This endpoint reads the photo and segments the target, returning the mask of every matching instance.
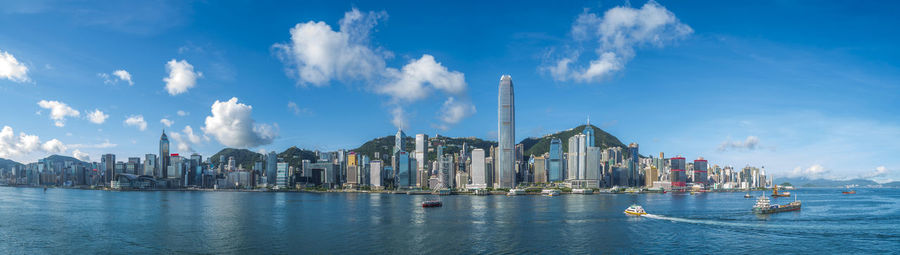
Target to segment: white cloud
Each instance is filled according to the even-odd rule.
[[[720,145],[717,150],[720,151],[726,151],[730,149],[749,150],[754,150],[758,148],[759,144],[759,138],[755,136],[749,136],[743,141],[733,141],[729,138]]]
[[[345,14],[340,21],[340,31],[334,31],[327,23],[310,21],[296,24],[290,31],[291,37],[290,43],[272,45],[279,57],[287,66],[286,70],[290,76],[294,76],[303,84],[311,84],[315,86],[325,86],[329,80],[335,79],[344,81],[360,79],[370,79],[384,71],[385,59],[367,45],[370,30],[374,28],[378,21],[387,15],[383,12],[373,12],[363,13],[355,8]]]
[[[815,164],[807,168],[797,167],[791,172],[791,176],[796,177],[805,177],[811,179],[818,179],[824,177],[825,174],[830,173],[830,171],[825,169],[821,164]]]
[[[183,116],[181,117],[189,115],[189,113],[182,110],[178,110],[177,113],[178,116]]]
[[[308,108],[300,108],[295,102],[291,101],[289,101],[287,105],[287,106],[296,116],[300,116],[306,114],[311,114],[312,111]]]
[[[377,89],[379,93],[390,95],[395,100],[416,101],[424,98],[428,96],[431,90],[436,89],[451,94],[459,95],[465,92],[467,87],[465,80],[464,74],[456,71],[448,71],[448,69],[436,61],[433,56],[426,54],[419,59],[412,61],[406,65],[399,71],[395,69],[389,68],[387,73],[391,76],[393,81]]]
[[[144,119],[142,115],[132,115],[134,116],[130,116],[124,121],[124,125],[137,127],[140,131],[144,131],[147,127],[147,123]]]
[[[67,146],[60,141],[55,139],[42,143],[40,139],[37,135],[29,135],[21,131],[17,137],[12,127],[8,126],[4,126],[0,132],[0,158],[4,158],[16,160],[24,160],[23,156],[26,156],[34,152],[59,153],[65,152],[67,150]]]
[[[63,127],[65,124],[65,117],[77,117],[80,115],[79,111],[75,110],[64,103],[57,101],[52,101],[42,100],[37,103],[42,108],[50,110],[50,118],[55,121],[55,125],[58,127]]]
[[[79,160],[87,162],[90,162],[90,157],[88,153],[81,152],[80,150],[76,149],[73,152],[73,157],[74,157]]]
[[[202,128],[203,132],[213,137],[220,143],[226,146],[242,148],[254,147],[271,143],[277,135],[277,126],[265,124],[256,124],[251,116],[252,110],[252,106],[238,103],[238,98],[234,97],[229,100],[224,102],[216,100],[211,107],[211,112],[212,116],[207,116],[205,120],[205,126]]]
[[[449,97],[444,103],[442,107],[440,119],[442,122],[441,129],[447,130],[450,125],[457,124],[463,119],[475,113],[476,111],[475,106],[468,102],[461,101],[457,100],[453,97]]]
[[[693,33],[692,29],[678,20],[673,13],[661,5],[651,0],[638,9],[624,6],[615,7],[606,11],[601,17],[594,13],[585,12],[580,14],[572,26],[571,33],[575,44],[597,46],[593,50],[596,58],[592,60],[585,66],[578,63],[584,49],[578,46],[566,56],[553,60],[553,63],[541,68],[548,71],[557,81],[596,82],[617,71],[624,69],[626,63],[635,56],[635,48],[648,45],[662,47],[666,44],[683,38]]]
[[[105,120],[110,116],[96,108],[93,112],[89,112],[87,115],[88,120],[93,123],[97,124],[101,124],[105,122]]]
[[[160,124],[161,123],[167,127],[171,127],[174,123],[174,121],[164,118],[160,120]]]
[[[884,166],[878,166],[873,172],[866,174],[863,175],[862,178],[870,178],[883,177],[887,175],[888,173],[888,169]]]
[[[194,133],[192,127],[188,125],[183,129],[181,133],[177,132],[171,132],[170,137],[175,141],[177,149],[182,152],[195,152],[192,146],[199,144],[204,141],[209,141],[209,138],[205,136],[201,136]]]
[[[12,55],[6,51],[0,50],[0,78],[4,78],[18,83],[27,82],[31,80],[28,76],[28,67],[21,63]]]
[[[60,141],[56,139],[52,139],[52,140],[45,142],[41,147],[43,151],[50,153],[61,153],[66,151],[67,147]]]
[[[185,60],[177,61],[173,59],[166,63],[166,68],[169,73],[169,76],[163,79],[166,83],[165,87],[170,95],[176,95],[187,92],[187,90],[194,87],[197,79],[202,77],[202,72],[194,72],[194,67]]]
[[[391,121],[394,126],[400,129],[404,129],[408,127],[407,123],[407,117],[402,107],[398,106],[395,106],[391,111],[392,119]]]
[[[97,76],[103,79],[105,84],[114,84],[120,81],[128,82],[129,86],[133,85],[132,77],[130,73],[125,70],[120,69],[112,72],[111,75],[106,73],[98,73]]]

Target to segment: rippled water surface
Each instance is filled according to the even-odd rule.
[[[900,251],[900,189],[859,189],[855,195],[844,195],[837,189],[805,189],[792,191],[803,201],[803,210],[759,217],[749,212],[755,200],[743,198],[744,193],[610,195],[565,195],[557,197],[527,196],[445,196],[441,208],[420,208],[425,196],[341,193],[175,192],[113,192],[81,190],[0,187],[0,254],[164,253],[301,253],[305,254],[376,253],[436,253],[465,254],[488,253],[653,253],[676,254],[741,253],[895,253]],[[627,217],[621,212],[635,201],[642,205],[653,217]],[[784,204],[795,198],[777,198],[772,202]]]

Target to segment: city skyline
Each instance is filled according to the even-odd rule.
[[[690,160],[700,157],[724,164],[765,166],[773,175],[839,178],[870,178],[882,181],[897,180],[900,161],[891,156],[900,149],[900,121],[898,117],[897,35],[890,33],[899,20],[877,5],[855,4],[848,10],[833,1],[803,8],[804,22],[783,17],[798,4],[765,2],[739,11],[709,3],[643,2],[599,2],[541,6],[536,3],[505,7],[500,16],[478,15],[451,25],[438,22],[465,7],[492,14],[501,6],[429,6],[439,11],[429,18],[402,4],[314,3],[278,11],[278,6],[228,6],[239,18],[264,9],[275,13],[245,24],[229,19],[219,7],[200,3],[138,3],[162,11],[142,17],[129,6],[78,6],[97,16],[86,22],[83,15],[25,2],[16,3],[0,17],[0,83],[3,134],[2,157],[26,163],[53,153],[100,161],[102,154],[113,153],[122,159],[156,152],[161,129],[169,133],[173,153],[212,155],[224,146],[279,152],[291,146],[323,150],[352,149],[373,138],[391,135],[399,126],[408,133],[482,138],[497,141],[496,78],[508,73],[517,79],[515,144],[523,139],[565,130],[584,123],[589,116],[603,129],[627,143],[639,143],[643,154],[683,155]],[[627,37],[614,39],[597,27],[611,21],[610,11],[635,15],[633,22],[661,16],[662,24],[616,28]],[[539,15],[547,8],[552,8],[546,19],[526,20],[514,18]],[[760,12],[776,18],[765,20],[739,12]],[[691,9],[694,4],[721,11],[716,14]],[[819,21],[832,26],[809,27]],[[83,21],[66,24],[67,18]],[[804,37],[791,35],[802,30]]]

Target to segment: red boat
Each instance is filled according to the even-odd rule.
[[[851,191],[847,191],[841,192],[844,194],[856,194],[856,191],[854,190],[849,190]]]
[[[425,201],[422,203],[422,207],[440,207],[442,206],[442,202],[441,201],[437,201],[429,200],[430,201]]]

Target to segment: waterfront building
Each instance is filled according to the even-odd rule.
[[[707,160],[703,159],[703,157],[699,157],[698,159],[694,160],[693,167],[693,183],[696,184],[707,185],[708,173],[708,164]]]
[[[532,156],[533,161],[532,166],[534,178],[533,183],[548,183],[547,158],[547,154],[539,156]]]
[[[399,151],[396,155],[397,164],[396,175],[396,183],[395,187],[402,189],[408,189],[415,186],[415,173],[412,169],[410,162],[409,154],[405,151]]]
[[[373,160],[369,162],[370,176],[370,185],[374,188],[379,189],[383,188],[382,168],[383,164],[381,160]]]
[[[143,169],[144,170],[143,175],[144,175],[156,177],[160,174],[157,171],[157,167],[158,163],[157,160],[157,156],[154,154],[145,154],[145,157]]]
[[[567,155],[568,159],[567,170],[567,180],[574,180],[585,179],[586,155],[587,151],[586,142],[586,136],[583,134],[576,134],[569,138],[568,145],[568,151]]]
[[[564,165],[562,160],[563,156],[563,152],[561,140],[557,138],[553,138],[550,143],[548,159],[548,181],[551,182],[560,181],[564,180],[564,173],[563,169]]]
[[[481,189],[486,188],[491,186],[490,184],[491,182],[489,178],[490,175],[487,171],[485,160],[485,153],[483,149],[478,148],[471,151],[471,173],[472,183],[468,188]]]
[[[591,180],[600,180],[602,167],[602,150],[598,147],[594,147],[590,146],[592,147],[587,147],[585,158],[585,170],[584,179]]]
[[[654,182],[655,184],[658,180],[658,170],[656,166],[651,166],[647,168],[644,169],[646,170],[645,181],[644,186],[648,187],[654,187]]]
[[[105,154],[101,156],[101,170],[103,174],[103,181],[108,185],[112,180],[113,182],[115,167],[115,154]],[[43,164],[39,164],[39,167],[44,165]]]
[[[426,184],[426,181],[430,174],[428,174],[427,164],[428,140],[428,135],[424,134],[417,134],[415,140],[416,144],[414,157],[417,163],[416,168],[417,175],[416,182],[416,187],[421,187]]]
[[[160,138],[159,147],[159,162],[158,166],[160,174],[157,178],[168,178],[168,167],[170,162],[170,158],[169,141],[166,135],[164,129]]]
[[[357,160],[358,156],[356,152],[350,151],[347,157],[347,180],[345,184],[355,187],[359,185],[359,170],[357,166]]]
[[[686,188],[687,178],[685,171],[685,158],[680,156],[670,158],[670,166],[671,170],[670,171],[671,177],[670,177],[672,189],[682,189],[682,190]]]
[[[125,168],[124,173],[139,175],[142,173],[141,168],[142,166],[140,162],[140,158],[138,157],[129,157],[127,162],[125,164]]]
[[[499,173],[499,188],[513,188],[516,186],[515,181],[515,140],[515,127],[514,88],[511,76],[507,75],[503,75],[500,80],[498,98],[498,148],[497,163],[496,167]]]
[[[629,173],[629,178],[628,176],[629,181],[628,186],[640,186],[639,176],[640,176],[639,148],[637,143],[630,143],[628,146],[628,150],[630,158],[628,163]]]
[[[283,188],[288,188],[289,186],[289,182],[288,178],[289,174],[289,167],[287,162],[278,162],[277,165],[276,175],[277,173],[276,181],[276,187]]]
[[[269,182],[268,185],[277,185],[277,164],[278,160],[277,155],[274,151],[270,151],[266,157],[266,170],[265,168],[267,180]]]

